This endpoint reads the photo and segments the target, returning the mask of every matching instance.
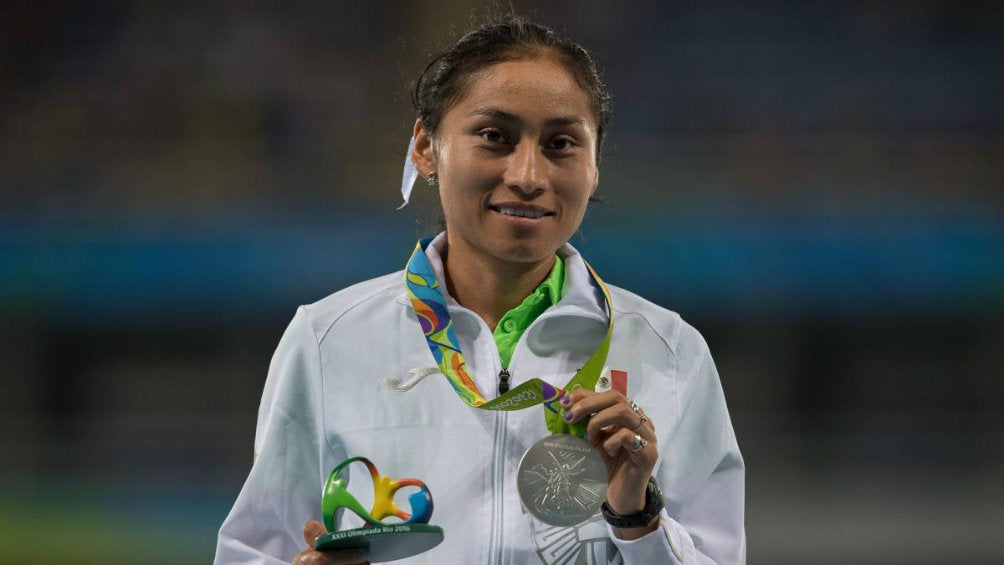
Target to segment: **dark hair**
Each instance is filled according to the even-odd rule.
[[[597,138],[596,157],[598,161],[612,108],[609,94],[601,80],[595,64],[587,50],[578,44],[557,35],[553,30],[522,17],[510,14],[492,19],[462,37],[450,48],[434,57],[417,80],[413,96],[413,102],[425,130],[434,138],[444,113],[466,93],[471,76],[481,70],[496,63],[518,59],[549,51],[561,62],[588,96],[597,125]]]

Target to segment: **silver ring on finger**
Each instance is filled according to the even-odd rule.
[[[641,429],[644,424],[649,420],[647,416],[643,413],[641,413],[640,415],[639,413],[640,419],[640,420],[638,424],[632,429],[632,431],[637,432]]]
[[[629,405],[632,410],[633,411],[641,417],[642,413],[641,409],[633,400],[629,399],[628,398]]]
[[[648,445],[648,441],[643,438],[639,435],[635,434],[632,439],[632,444],[630,450],[633,453],[637,453],[641,451]]]

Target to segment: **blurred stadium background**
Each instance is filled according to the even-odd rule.
[[[741,2],[515,2],[594,50],[615,98],[615,118],[602,166],[601,193],[610,203],[593,208],[576,243],[606,278],[679,312],[706,334],[716,358],[748,467],[749,562],[760,564],[968,564],[1004,562],[1004,58],[1004,4],[997,2]],[[415,238],[435,231],[434,196],[420,189],[415,205],[398,212],[400,168],[412,120],[407,87],[431,52],[449,43],[480,9],[478,1],[402,2],[5,2],[0,13],[0,308],[0,563],[186,564],[211,562],[216,532],[250,467],[256,410],[269,358],[295,307],[365,278],[401,268]]]

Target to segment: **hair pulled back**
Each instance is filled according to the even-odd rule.
[[[565,67],[588,96],[597,127],[596,157],[599,161],[600,152],[612,109],[609,93],[602,82],[592,57],[582,46],[558,35],[551,29],[522,17],[510,14],[490,20],[462,37],[450,48],[434,57],[418,79],[413,95],[413,103],[424,128],[433,139],[445,112],[467,92],[473,75],[487,67],[497,63],[545,54],[553,55]]]

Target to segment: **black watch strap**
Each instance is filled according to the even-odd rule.
[[[606,501],[602,504],[601,510],[604,518],[611,526],[619,528],[636,528],[648,526],[659,514],[664,506],[663,496],[654,478],[650,478],[647,487],[645,505],[641,511],[630,515],[622,515],[614,512]]]

